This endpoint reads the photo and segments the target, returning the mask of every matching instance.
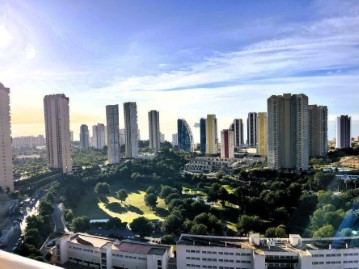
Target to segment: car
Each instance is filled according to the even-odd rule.
[[[46,247],[51,247],[55,246],[55,241],[53,240],[49,240],[46,245]]]

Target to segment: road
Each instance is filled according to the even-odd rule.
[[[52,215],[55,226],[54,231],[57,233],[63,233],[68,232],[68,229],[66,228],[64,219],[63,214],[64,209],[63,204],[56,204],[58,205],[54,205],[54,211]]]

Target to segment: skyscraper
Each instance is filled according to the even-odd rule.
[[[111,164],[119,163],[120,155],[119,129],[119,110],[118,105],[107,105],[106,108],[107,129],[107,133],[108,155],[108,162]]]
[[[159,112],[155,110],[152,110],[148,112],[149,128],[149,145],[151,149],[155,152],[161,151],[160,150],[160,138],[161,140],[160,133],[159,116]]]
[[[247,143],[249,147],[253,147],[256,146],[257,140],[256,127],[257,113],[255,112],[250,112],[249,114],[248,112],[247,125]]]
[[[309,121],[309,156],[326,156],[328,151],[328,111],[326,106],[308,105]]]
[[[262,156],[266,156],[267,154],[268,140],[268,134],[267,113],[265,112],[261,112],[257,113],[257,122],[256,120],[257,126],[257,154],[261,155]]]
[[[206,123],[206,153],[209,154],[217,154],[218,152],[218,139],[217,122],[216,115],[212,114],[208,114],[207,116]]]
[[[230,129],[234,131],[234,145],[235,147],[239,147],[243,145],[244,143],[243,123],[242,119],[234,119],[232,125],[231,123]]]
[[[70,144],[71,140],[70,136],[69,121],[69,98],[62,94],[56,94],[52,95],[46,95],[44,98],[44,105],[45,127],[46,138],[47,156],[47,162],[49,167],[62,169],[63,173],[67,173],[72,171],[71,149]]]
[[[193,151],[193,138],[191,130],[188,124],[185,119],[179,119],[177,120],[178,140],[178,149],[181,150],[186,151],[188,152]]]
[[[201,118],[200,121],[200,151],[203,153],[207,152],[206,151],[206,120],[205,118]]]
[[[87,125],[86,124],[82,124],[80,127],[80,147],[83,149],[88,149],[89,147],[89,130]]]
[[[234,158],[234,131],[232,130],[226,129],[221,131],[221,158]]]
[[[0,85],[0,146],[0,163],[1,161],[0,170],[0,186],[2,190],[13,192],[14,190],[13,167],[12,159],[11,138],[10,113],[10,99],[9,95],[10,93],[10,89],[5,87],[1,82]]]
[[[125,131],[125,141],[126,157],[129,158],[137,158],[138,156],[138,134],[137,113],[137,106],[135,102],[127,102],[125,103],[124,104],[124,109]]]
[[[178,146],[178,133],[174,133],[176,134],[172,134],[172,145],[174,146]]]
[[[351,117],[347,115],[342,115],[337,117],[336,132],[336,148],[346,148],[351,147]]]
[[[283,94],[285,95],[272,96],[267,100],[268,110],[268,164],[269,168],[280,169],[286,169],[307,170],[309,161],[309,127],[308,104],[308,97],[303,94],[297,94],[293,95],[289,94]]]
[[[92,126],[92,134],[93,132],[92,141],[92,147],[96,148],[97,149],[103,149],[105,145],[105,125],[101,123],[97,123],[99,124]]]

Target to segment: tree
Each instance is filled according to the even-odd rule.
[[[112,218],[110,218],[107,224],[107,228],[110,229],[116,229],[123,228],[123,224],[120,218],[114,217]]]
[[[316,237],[333,237],[335,234],[335,230],[333,226],[329,224],[329,225],[322,226],[322,227],[315,232],[314,232],[313,236]]]
[[[95,192],[100,195],[106,195],[111,193],[111,189],[109,184],[105,182],[100,182],[96,184],[95,188]]]
[[[272,228],[268,228],[265,233],[265,237],[270,238],[284,238],[289,237],[283,228],[274,227],[270,227]]]
[[[46,200],[41,200],[40,204],[39,205],[39,211],[40,215],[51,215],[53,213],[54,209],[50,202]]]
[[[171,187],[166,185],[162,185],[161,188],[161,190],[159,196],[160,198],[164,199],[169,195],[173,193],[178,193],[176,188]]]
[[[136,234],[137,234],[142,238],[151,234],[154,228],[152,224],[147,218],[143,217],[139,217],[135,219],[134,219],[130,225],[131,230]]]
[[[161,244],[174,245],[176,244],[175,238],[171,235],[164,235],[161,239]]]
[[[151,208],[152,209],[154,209],[156,207],[157,203],[157,196],[155,194],[151,193],[146,195],[145,196],[145,204]]]
[[[156,194],[156,191],[154,187],[153,186],[149,186],[146,191],[146,194],[150,194],[151,193]]]
[[[208,235],[207,226],[203,224],[196,224],[194,225],[193,225],[190,232],[192,233],[190,234],[201,235]]]
[[[237,226],[239,234],[247,234],[251,231],[259,231],[262,225],[262,223],[259,217],[257,216],[253,216],[243,215],[239,217]]]
[[[127,191],[123,189],[119,190],[116,194],[117,194],[117,198],[121,201],[121,203],[125,201],[127,199],[128,195]]]
[[[162,231],[166,234],[170,234],[179,235],[181,232],[181,228],[183,221],[183,219],[181,215],[175,214],[171,213],[173,214],[168,215],[162,224]]]
[[[84,232],[89,229],[89,219],[85,216],[80,216],[75,218],[74,218],[71,223],[71,226],[74,232]]]

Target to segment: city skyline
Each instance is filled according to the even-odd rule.
[[[356,45],[359,41],[359,3],[355,1],[320,0],[291,2],[285,1],[232,1],[207,3],[207,1],[175,1],[170,4],[162,1],[150,4],[137,1],[108,1],[101,3],[80,1],[76,3],[49,3],[45,1],[4,1],[0,2],[0,61],[5,68],[0,69],[1,82],[11,88],[12,136],[20,136],[44,134],[44,121],[42,113],[42,97],[48,94],[63,93],[71,99],[71,128],[77,138],[80,124],[93,125],[106,120],[105,106],[110,103],[136,102],[138,106],[138,123],[145,140],[148,133],[147,112],[156,108],[161,114],[161,129],[168,139],[176,130],[176,119],[185,118],[191,127],[209,113],[217,115],[219,130],[226,129],[234,118],[246,119],[247,113],[252,111],[261,112],[266,111],[266,100],[269,96],[286,93],[298,94],[302,93],[310,97],[312,102],[328,106],[329,126],[329,139],[335,136],[335,120],[338,115],[352,115],[353,135],[359,134],[359,114],[354,103],[359,97],[357,89],[359,71],[357,57],[359,49]],[[193,129],[195,142],[199,142],[199,131]]]

